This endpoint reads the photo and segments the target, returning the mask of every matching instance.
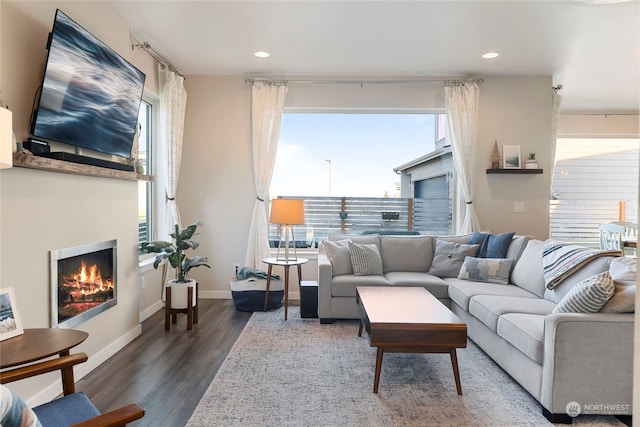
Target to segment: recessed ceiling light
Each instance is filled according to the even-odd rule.
[[[255,52],[254,55],[255,56],[259,58],[266,58],[270,56],[270,53],[269,53],[265,51],[257,51],[259,52]]]
[[[489,52],[484,54],[483,53],[482,58],[488,59],[492,59],[495,58],[499,56],[499,53],[493,52]]]

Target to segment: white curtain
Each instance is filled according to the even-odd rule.
[[[553,180],[555,169],[556,148],[557,142],[557,130],[558,126],[559,112],[562,101],[562,96],[558,94],[558,90],[560,90],[561,84],[557,87],[552,88],[552,128],[550,152],[550,166],[551,188],[553,188]]]
[[[256,269],[261,260],[269,255],[268,225],[266,203],[276,157],[282,116],[287,89],[286,82],[254,82],[252,89],[252,103],[251,107],[252,127],[252,135],[253,172],[256,195],[250,228],[245,265]]]
[[[461,234],[467,233],[479,230],[480,226],[473,206],[477,133],[479,92],[478,83],[465,81],[465,82],[452,81],[445,84],[445,102],[447,121],[447,136],[451,142],[453,162],[458,182],[463,195],[466,206],[463,223],[455,232]]]
[[[184,86],[184,78],[160,63],[159,69],[160,103],[160,139],[166,153],[166,180],[165,184],[166,202],[167,230],[172,232],[175,224],[181,224],[179,209],[175,200],[179,175],[183,142],[184,120],[187,96]]]

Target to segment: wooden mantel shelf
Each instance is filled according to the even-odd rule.
[[[21,152],[17,152],[13,154],[13,166],[61,173],[101,177],[136,181],[137,180],[150,181],[154,180],[153,176],[139,174],[135,172],[131,172],[69,162],[60,160],[37,156]]]
[[[486,172],[488,174],[541,174],[543,173],[543,169],[487,169]]]

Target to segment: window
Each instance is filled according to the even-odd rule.
[[[316,244],[329,234],[341,232],[396,231],[429,231],[433,221],[415,218],[416,212],[424,213],[432,207],[432,202],[422,203],[420,190],[414,194],[413,179],[406,179],[401,166],[416,163],[436,151],[436,142],[444,144],[443,114],[417,113],[311,113],[285,112],[283,116],[277,156],[270,188],[270,197],[301,197],[306,200],[305,207],[306,224],[295,228],[296,238],[303,247]],[[438,208],[439,222],[451,223],[451,199],[447,192],[446,212],[442,213],[442,202]],[[389,219],[380,213],[399,212],[399,219]],[[272,225],[270,232],[272,243],[277,240],[277,232]],[[438,175],[450,176],[449,171],[442,171],[441,161],[438,167]],[[415,198],[417,203],[408,200]]]
[[[283,117],[277,156],[270,191],[270,195],[308,196],[399,197],[400,177],[394,172],[394,168],[434,150],[436,127],[434,114],[396,114],[376,113],[372,114],[342,113],[284,113]]]
[[[637,223],[639,159],[639,140],[634,138],[557,138],[556,165],[554,171],[550,204],[550,238],[594,246],[598,246],[599,233],[598,224],[622,220]]]
[[[138,164],[141,169],[137,171],[147,175],[152,175],[152,122],[153,112],[151,104],[143,100],[140,105],[139,118],[138,157]],[[152,222],[152,182],[144,181],[138,181],[138,239],[139,243],[152,240],[153,231]]]

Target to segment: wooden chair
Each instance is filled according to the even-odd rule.
[[[43,427],[69,426],[74,427],[120,427],[143,417],[145,412],[138,404],[132,404],[101,414],[95,407],[84,393],[80,392],[76,393],[73,378],[73,366],[89,359],[85,353],[77,353],[45,361],[0,372],[0,383],[4,384],[55,371],[65,371],[71,375],[63,385],[63,396],[50,402],[34,407],[33,410],[41,423]]]
[[[600,238],[600,249],[605,250],[619,250],[623,253],[623,237],[625,232],[625,228],[623,226],[609,223],[609,224],[599,224]]]

